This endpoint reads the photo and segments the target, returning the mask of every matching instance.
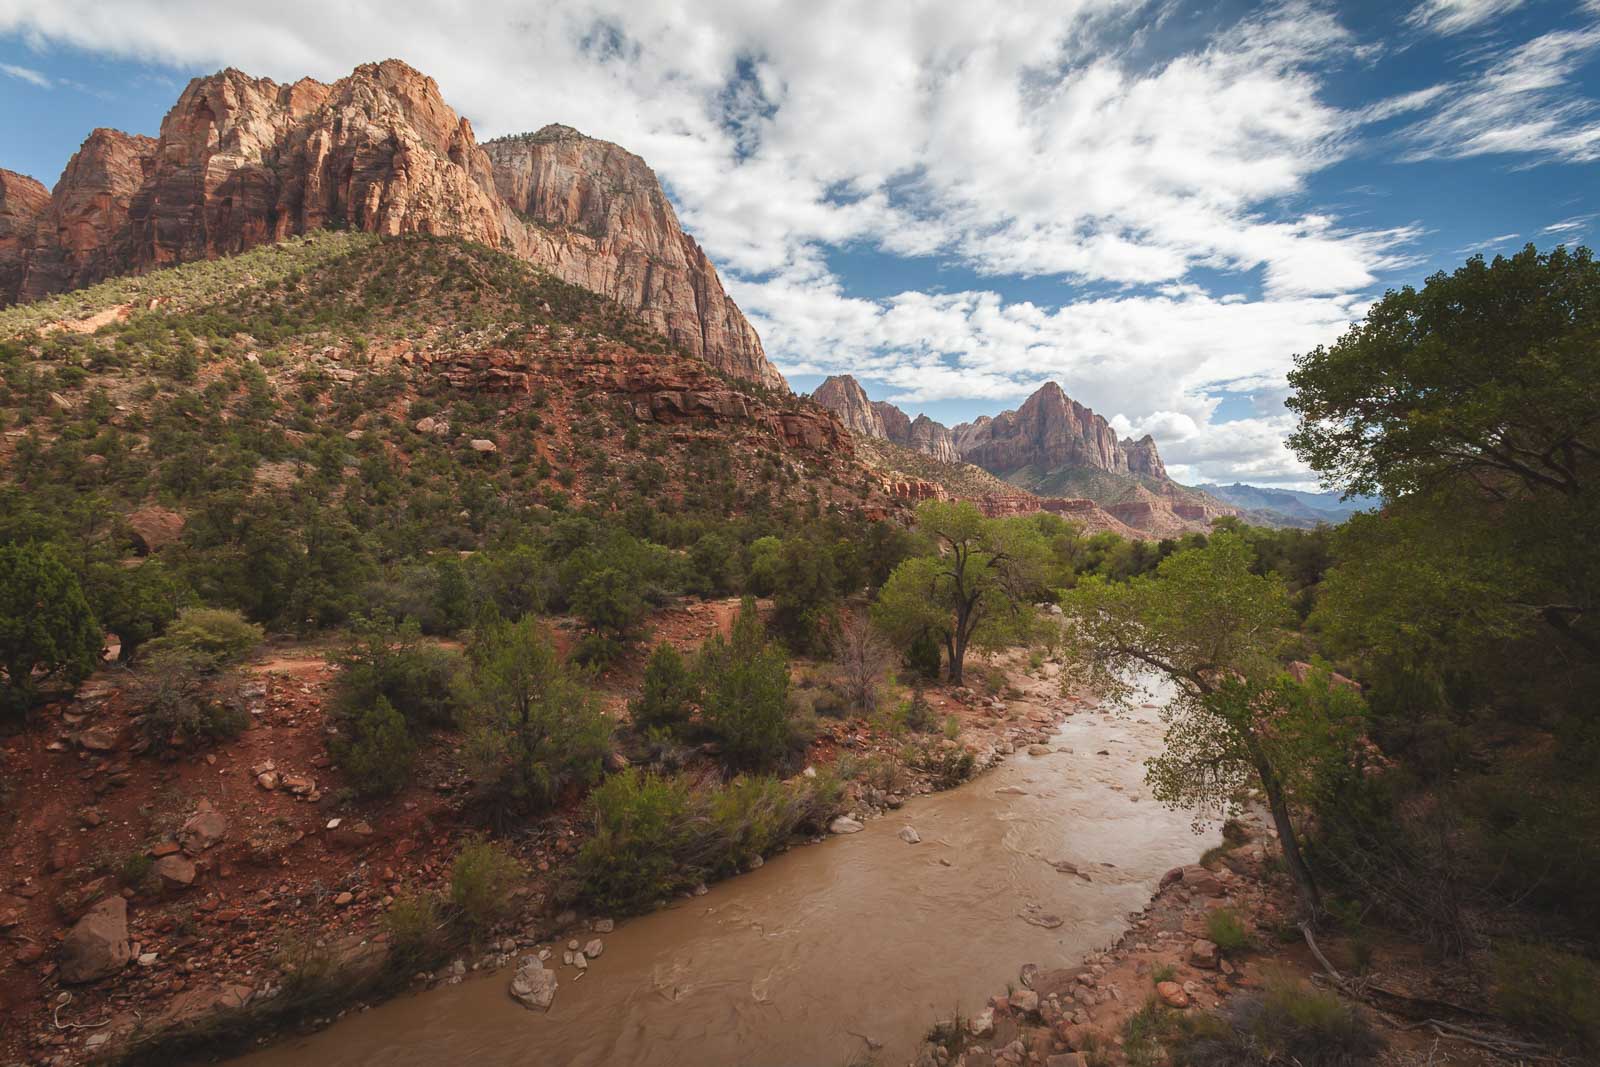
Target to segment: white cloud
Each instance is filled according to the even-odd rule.
[[[1173,462],[1218,477],[1251,470],[1282,479],[1304,473],[1282,449],[1283,415],[1218,424],[1207,390],[1224,381],[1280,389],[1290,354],[1333,338],[1362,310],[1361,297],[1383,273],[1407,264],[1416,226],[1360,226],[1307,202],[1311,179],[1350,155],[1367,124],[1428,113],[1407,129],[1422,152],[1461,146],[1488,127],[1455,127],[1487,106],[1471,89],[1437,85],[1344,110],[1323,93],[1330,65],[1366,65],[1378,50],[1356,39],[1325,6],[1290,0],[1171,52],[1151,45],[1176,14],[1163,0],[1023,0],[1002,6],[947,0],[872,5],[849,0],[637,4],[634,0],[484,0],[446,14],[421,0],[283,0],[268,6],[238,0],[0,0],[0,25],[40,49],[62,44],[171,65],[237,67],[281,80],[340,77],[357,63],[397,55],[438,79],[445,97],[485,137],[562,122],[624,145],[650,161],[786,372],[847,370],[891,384],[902,399],[976,398],[1011,403],[1048,377],[1130,427],[1162,425]],[[985,279],[956,293],[907,292],[881,301],[853,297],[828,268],[829,251],[844,247],[939,259]],[[1554,55],[1508,59],[1502,90],[1530,103],[1549,103],[1535,71],[1569,75],[1578,44],[1555,42]],[[1434,3],[1422,24],[1443,33],[1482,23],[1507,2]],[[1006,301],[1010,275],[1060,278],[1061,307]],[[1556,114],[1544,141],[1576,135],[1580,114]],[[1194,283],[1196,270],[1238,273],[1214,295]]]
[[[1215,298],[1194,286],[1176,286],[1171,293],[1081,300],[1056,309],[1003,301],[997,292],[905,293],[880,302],[848,297],[837,285],[779,281],[734,290],[773,348],[806,354],[784,368],[793,373],[852,373],[875,384],[870,394],[915,409],[929,402],[979,397],[995,407],[1012,406],[1046,380],[1058,381],[1071,396],[1107,417],[1121,434],[1153,434],[1164,457],[1202,479],[1246,477],[1304,484],[1314,480],[1282,444],[1294,421],[1287,415],[1214,422],[1220,391],[1282,391],[1290,356],[1335,338],[1366,310],[1363,302],[1348,296],[1312,296],[1243,302]]]
[[[1465,78],[1435,113],[1403,130],[1401,136],[1412,144],[1407,159],[1455,159],[1489,155],[1519,155],[1541,160],[1588,162],[1600,159],[1600,102],[1584,94],[1574,82],[1579,70],[1600,48],[1600,26],[1592,25],[1579,29],[1547,32],[1492,58],[1488,69]]]
[[[9,76],[29,83],[41,88],[51,88],[52,84],[49,78],[37,70],[22,66],[9,63],[0,63],[0,71]]]
[[[1406,20],[1412,25],[1444,35],[1451,35],[1482,26],[1522,6],[1525,0],[1422,0]]]

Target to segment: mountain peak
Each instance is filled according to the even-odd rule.
[[[458,237],[516,254],[557,276],[617,301],[684,350],[732,376],[787,392],[783,378],[765,357],[758,335],[725,291],[704,250],[682,229],[656,176],[639,157],[562,125],[548,125],[532,136],[479,145],[467,120],[448,107],[433,79],[398,58],[362,64],[331,85],[305,78],[286,86],[230,68],[191,80],[163,121],[159,140],[97,129],[73,158],[47,201],[21,179],[0,179],[0,306],[86,286],[110,276],[222,256],[327,227],[392,235],[419,233]]]

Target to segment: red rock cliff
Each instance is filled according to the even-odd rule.
[[[615,299],[692,353],[726,373],[786,391],[785,384],[699,246],[683,232],[653,173],[638,157],[560,126],[486,148],[477,144],[471,125],[446,105],[434,80],[395,59],[363,66],[329,86],[306,78],[287,86],[229,69],[191,82],[164,120],[158,140],[97,130],[69,164],[46,204],[40,204],[37,184],[7,172],[0,178],[0,305],[79,287],[112,275],[227,254],[319,228],[344,227],[386,234],[423,233],[464,237],[520,255],[564,279]]]
[[[765,357],[758,335],[725,292],[715,269],[697,243],[684,232],[655,174],[639,157],[611,143],[590,138],[567,126],[551,125],[533,134],[494,140],[485,145],[497,194],[520,219],[536,223],[513,228],[516,251],[568,281],[601,293],[633,309],[673,341],[737,377],[785,390],[785,382]]]

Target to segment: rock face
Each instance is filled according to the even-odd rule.
[[[870,401],[859,383],[849,375],[828,377],[813,395],[813,399],[836,413],[852,432],[884,439],[949,463],[968,462],[1002,475],[1030,466],[1043,470],[1065,467],[1096,469],[1118,474],[1139,474],[1166,481],[1166,472],[1153,437],[1119,440],[1105,419],[1067,397],[1059,385],[1047,382],[1018,409],[949,428],[921,414],[914,421],[891,403]]]
[[[395,59],[362,66],[330,86],[307,78],[286,86],[230,69],[191,81],[166,117],[157,140],[97,129],[73,158],[48,198],[33,180],[0,171],[0,305],[88,285],[112,275],[224,255],[313,230],[336,226],[390,235],[418,233],[464,237],[520,256],[570,281],[617,300],[685,349],[731,375],[786,391],[782,377],[766,359],[755,331],[728,297],[704,252],[681,228],[653,172],[636,156],[562,126],[480,147],[469,122],[447,107],[434,80]]]
[[[499,198],[520,218],[537,223],[512,229],[514,249],[563,279],[607,296],[632,309],[671,340],[736,377],[786,391],[785,381],[766,359],[758,335],[725,292],[716,271],[699,245],[684,232],[655,174],[641,158],[613,144],[588,137],[567,126],[550,125],[532,134],[495,140],[484,145]]]
[[[95,904],[74,926],[63,943],[61,951],[60,978],[64,983],[77,984],[91,982],[110,975],[122,969],[130,959],[126,902],[121,896],[110,896]]]
[[[1137,441],[1125,437],[1121,442],[1130,473],[1141,474],[1162,480],[1167,480],[1168,476],[1153,438],[1148,434]]]
[[[1031,466],[1043,469],[1066,467],[1095,469],[1115,473],[1129,473],[1128,451],[1104,418],[1068,397],[1058,384],[1051,382],[1041,387],[1016,410],[1004,412],[983,424],[955,428],[962,459],[996,473],[1007,473]],[[1148,454],[1140,444],[1141,464],[1160,463],[1153,441],[1149,441]]]
[[[851,375],[835,375],[826,379],[812,395],[812,399],[835,413],[851,432],[885,440],[927,454],[946,463],[961,462],[951,429],[920,414],[913,420],[893,404],[882,401],[870,401],[861,385]]]
[[[50,213],[50,193],[35,179],[0,168],[0,303],[11,303],[17,300],[37,229]]]
[[[856,434],[889,440],[879,408],[888,408],[899,413],[892,405],[871,402],[857,380],[849,375],[835,375],[827,378],[812,394],[812,399],[835,413],[847,429]],[[909,432],[909,420],[905,422]]]

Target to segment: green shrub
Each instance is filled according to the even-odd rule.
[[[478,631],[468,649],[467,703],[461,715],[468,737],[468,755],[493,819],[503,823],[529,811],[546,808],[569,786],[587,786],[599,780],[610,745],[611,724],[582,678],[559,660],[553,643],[536,619],[529,617],[514,623],[495,622]]]
[[[780,848],[801,827],[821,828],[836,811],[843,791],[838,781],[827,776],[787,783],[768,777],[737,778],[726,785],[696,789],[688,777],[666,777],[634,769],[611,777],[591,794],[589,807],[596,833],[581,849],[575,869],[575,893],[599,909],[623,913],[636,912],[708,880],[731,874]]]
[[[46,681],[58,675],[74,684],[91,674],[102,650],[103,635],[76,576],[61,559],[52,545],[0,545],[0,670],[5,671],[5,683],[0,688],[0,712],[8,706],[23,711],[32,703],[39,684],[34,672],[42,672]]]
[[[1600,966],[1591,960],[1547,946],[1513,943],[1497,946],[1495,953],[1495,1005],[1509,1021],[1534,1033],[1550,1035],[1583,1051],[1600,1051]]]
[[[704,644],[697,665],[703,691],[703,714],[706,730],[720,745],[724,761],[734,769],[769,770],[778,767],[796,746],[797,734],[789,715],[787,695],[789,682],[788,662],[779,648],[767,641],[753,601],[747,597],[734,623],[731,640],[714,633]]]
[[[379,700],[386,700],[414,732],[448,725],[453,721],[458,705],[458,682],[462,658],[454,652],[423,643],[418,623],[411,619],[398,624],[386,618],[372,620],[358,620],[355,627],[356,639],[335,661],[342,669],[337,679],[334,704],[337,716],[347,719],[373,708]]]
[[[405,720],[382,695],[371,707],[345,716],[341,734],[331,745],[334,756],[361,796],[392,795],[404,787],[410,776],[415,748]]]
[[[248,622],[239,612],[229,609],[187,608],[181,611],[162,636],[149,641],[145,647],[146,655],[153,658],[168,653],[182,653],[197,669],[215,671],[246,657],[264,639],[261,626]]]
[[[440,960],[448,946],[447,924],[442,915],[438,898],[430,893],[415,893],[397,898],[383,916],[383,926],[388,938],[391,965],[398,973],[409,974],[432,967]]]
[[[139,711],[136,726],[152,754],[235,737],[249,725],[249,714],[236,703],[231,693],[209,673],[215,660],[204,652],[160,651],[143,656],[141,668],[133,675],[129,690],[130,701]]]
[[[515,905],[511,893],[523,875],[522,868],[515,858],[498,846],[483,840],[474,840],[463,847],[452,864],[450,893],[452,903],[464,924],[475,933],[484,933],[496,923],[508,917]]]
[[[941,726],[920,685],[914,686],[910,699],[904,703],[900,717],[902,724],[914,733],[931,733]]]
[[[640,697],[630,705],[630,714],[635,727],[641,731],[661,729],[680,736],[686,729],[699,696],[698,685],[687,663],[672,645],[663,642],[654,649],[647,663]]]
[[[600,632],[589,632],[581,638],[571,652],[571,659],[582,666],[601,669],[621,660],[627,649],[618,638],[609,634]]]
[[[699,872],[688,867],[682,860],[690,833],[690,786],[685,778],[668,778],[632,769],[610,777],[590,795],[589,807],[595,822],[595,835],[579,851],[576,868],[580,894],[600,909],[622,913],[638,912],[700,881]]]
[[[907,666],[916,674],[927,680],[937,680],[940,671],[941,655],[939,643],[931,632],[924,630],[911,640],[905,656]]]
[[[950,789],[971,778],[974,772],[976,763],[973,753],[955,743],[925,743],[912,746],[908,749],[908,762],[918,770],[928,775],[936,789]]]
[[[1304,1067],[1354,1067],[1375,1062],[1385,1043],[1357,1011],[1333,994],[1286,978],[1271,978],[1262,995],[1236,997],[1223,1025],[1185,1020],[1180,1032],[1169,1044],[1174,1067],[1272,1067],[1293,1062]]]
[[[1253,945],[1253,937],[1233,909],[1221,908],[1210,912],[1206,918],[1207,936],[1223,953],[1234,953],[1243,951]]]

